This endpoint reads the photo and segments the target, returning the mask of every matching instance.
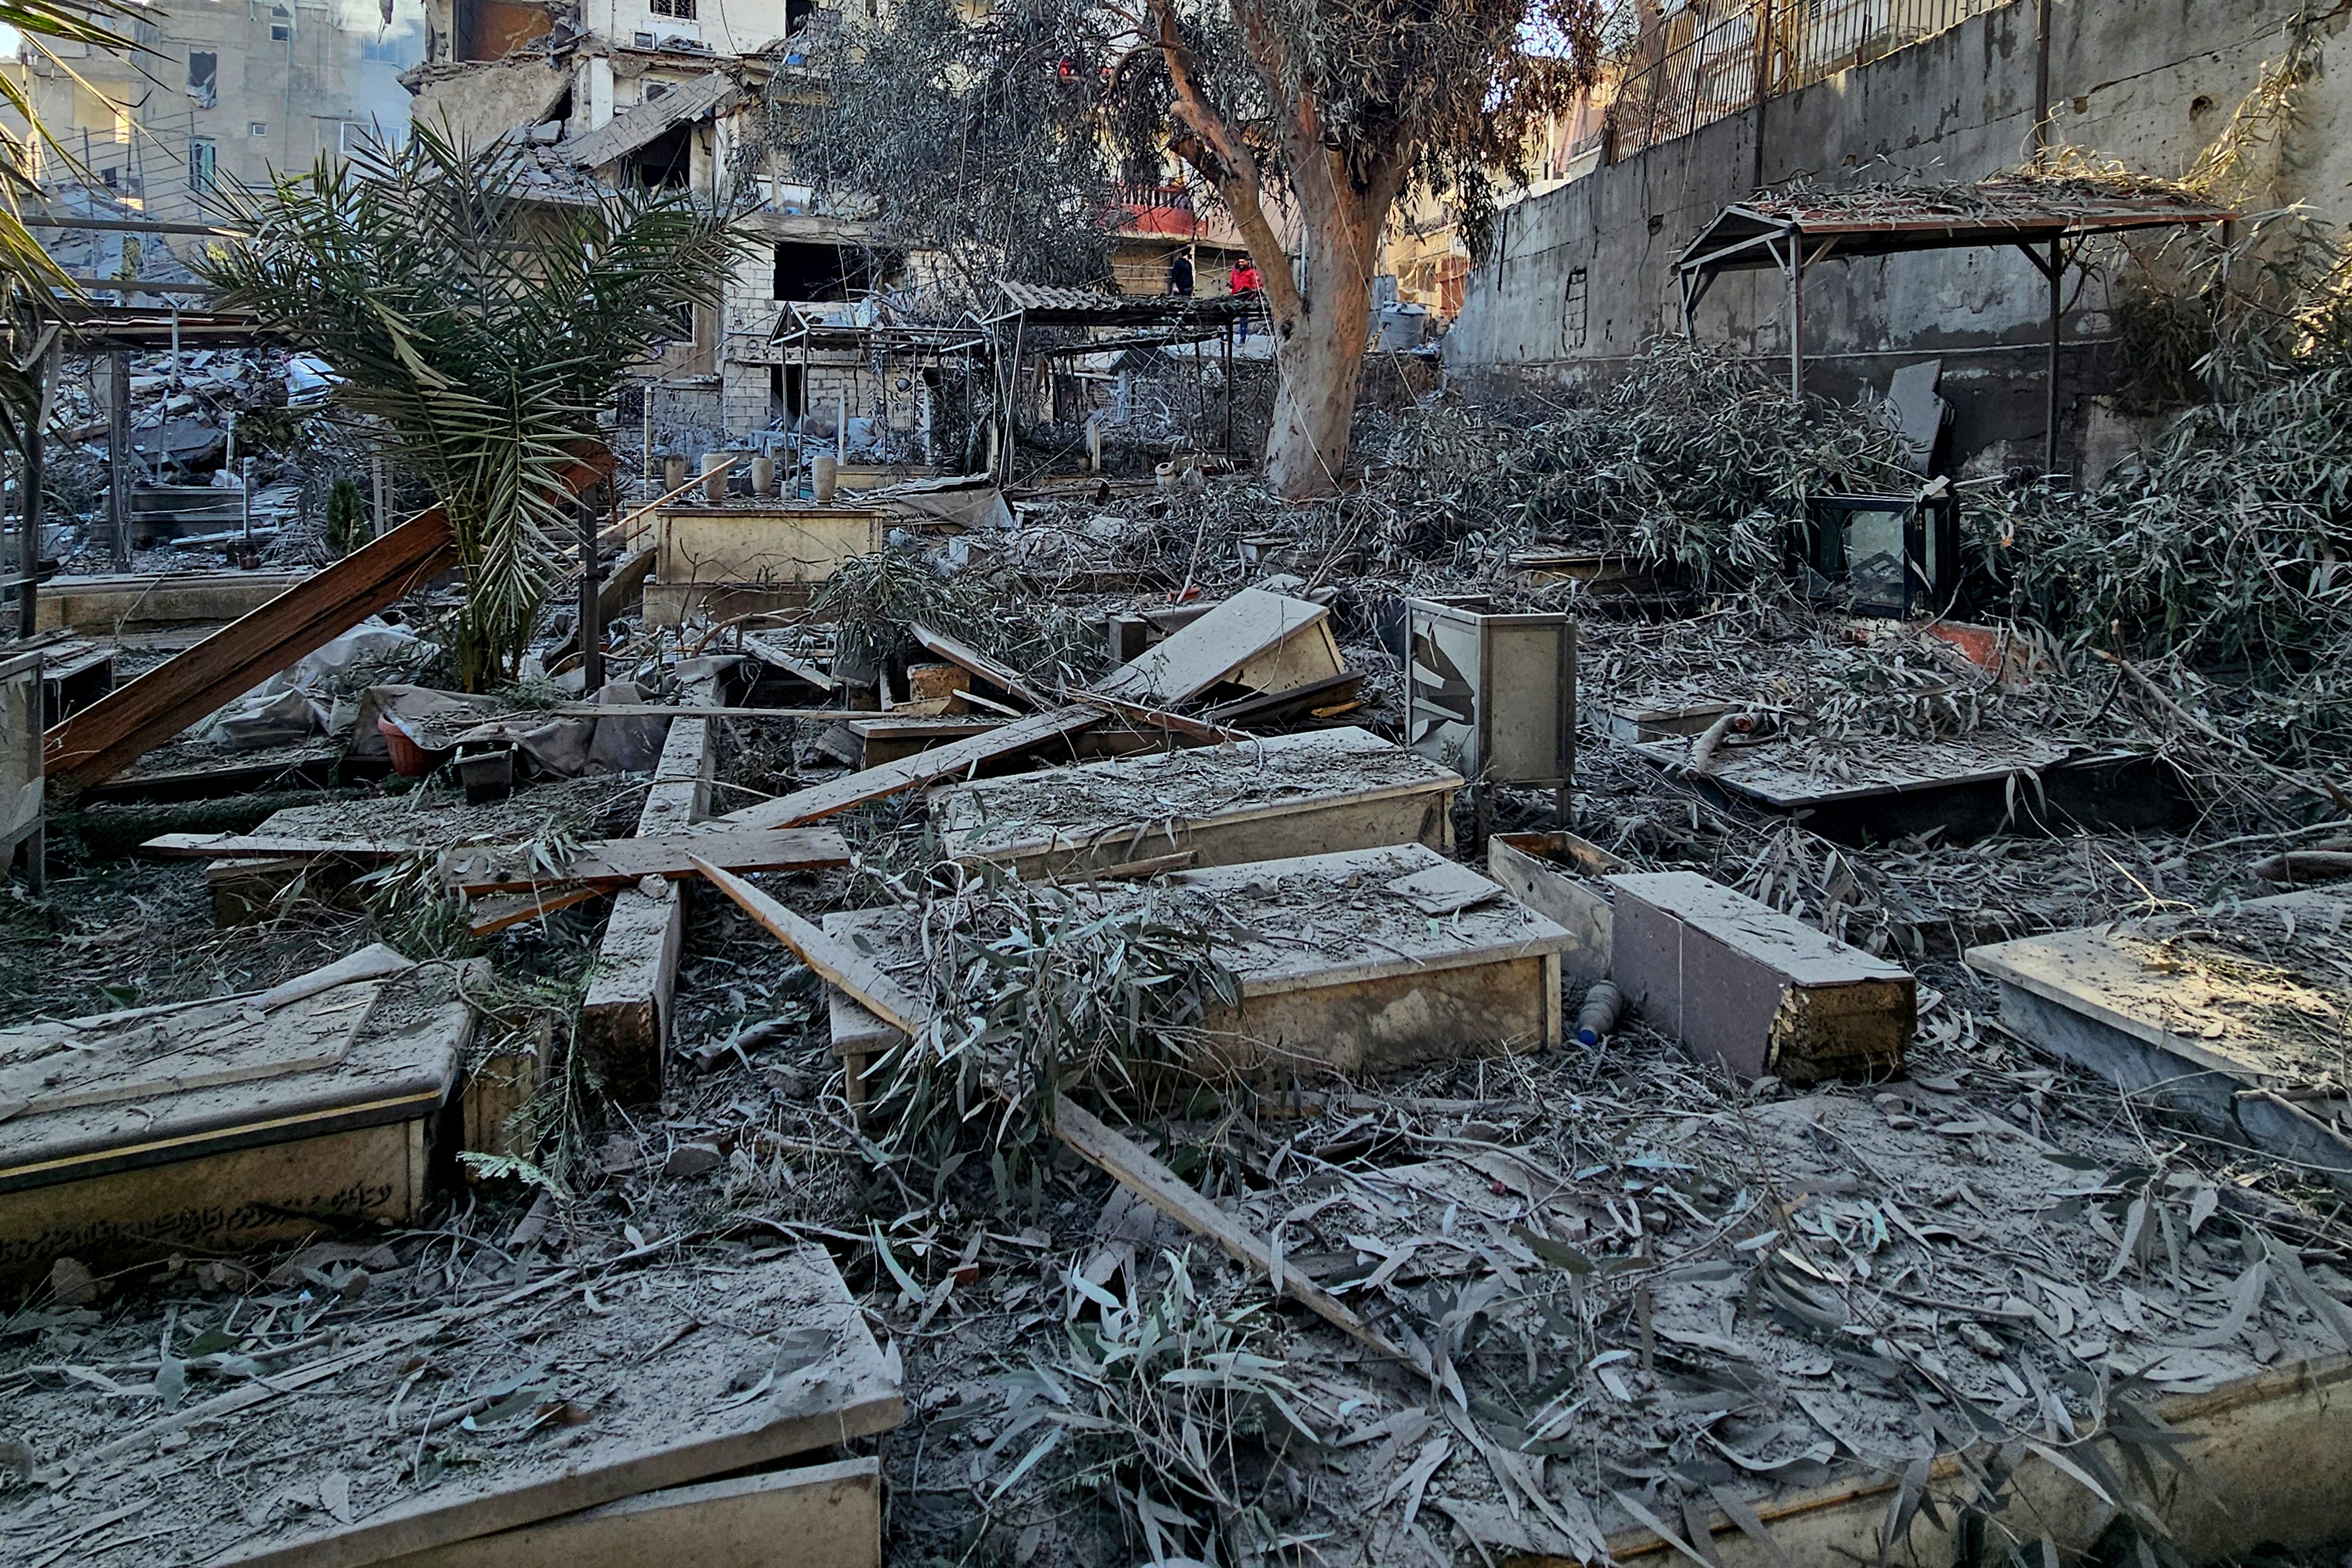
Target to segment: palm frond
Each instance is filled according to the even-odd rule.
[[[338,402],[392,432],[447,509],[468,583],[459,666],[469,685],[511,671],[530,637],[541,601],[565,552],[569,503],[557,481],[614,396],[622,377],[672,339],[685,307],[716,305],[740,247],[734,203],[678,191],[622,187],[584,201],[557,201],[532,192],[530,147],[509,140],[474,149],[421,124],[400,147],[371,147],[341,162],[326,159],[259,192],[226,192],[223,204],[248,236],[216,246],[197,266],[227,307],[249,308],[336,370]]]

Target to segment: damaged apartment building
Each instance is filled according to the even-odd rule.
[[[928,425],[931,383],[900,370],[888,375],[843,341],[876,321],[872,293],[898,280],[904,264],[871,225],[820,210],[810,191],[771,170],[751,120],[769,78],[809,69],[793,40],[831,24],[832,11],[807,0],[590,0],[580,5],[508,0],[432,0],[425,60],[402,78],[415,94],[412,119],[470,142],[519,134],[541,146],[551,189],[629,182],[713,191],[751,173],[759,200],[740,224],[761,242],[748,247],[718,308],[697,308],[691,332],[667,349],[642,386],[643,434],[658,450],[692,455],[764,431],[800,430],[834,438],[845,410],[853,438],[876,449],[919,450]],[[834,330],[830,346],[792,354],[777,345],[778,330],[812,324]]]
[[[44,183],[68,188],[87,184],[99,199],[126,203],[152,220],[187,222],[205,217],[207,197],[224,184],[265,185],[274,172],[307,171],[319,157],[340,158],[372,135],[399,135],[410,118],[399,74],[424,57],[425,17],[418,0],[196,0],[164,7],[131,6],[126,30],[139,47],[134,57],[68,40],[0,62],[54,140],[32,148],[33,165]]]

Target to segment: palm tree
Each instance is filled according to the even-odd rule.
[[[220,304],[252,310],[281,334],[326,361],[340,378],[334,398],[346,411],[377,421],[424,474],[446,509],[467,582],[457,651],[460,678],[470,690],[511,676],[535,630],[541,601],[558,568],[571,501],[558,481],[582,444],[599,441],[597,414],[613,402],[625,373],[677,335],[693,305],[715,305],[740,244],[732,228],[736,206],[681,190],[551,186],[531,147],[513,138],[472,150],[422,126],[399,147],[375,146],[259,190],[225,192],[221,204],[246,238],[215,244],[195,269],[227,290]]]

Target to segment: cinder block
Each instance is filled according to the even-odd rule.
[[[1743,1080],[1771,1073],[1797,1085],[1849,1073],[1895,1073],[1916,1021],[1916,979],[1903,967],[1841,942],[1695,873],[1619,874],[1604,879],[1614,891],[1612,976],[1632,1006],[1655,1029],[1681,1039],[1701,1061],[1720,1060]]]

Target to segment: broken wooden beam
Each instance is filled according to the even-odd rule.
[[[1267,1281],[1278,1293],[1287,1295],[1369,1349],[1400,1362],[1409,1362],[1404,1353],[1337,1299],[1297,1272],[1284,1270],[1268,1246],[1129,1139],[1118,1133],[1065,1096],[1056,1096],[1054,1108],[1055,1134],[1060,1141],[1127,1189]]]
[[[1404,1354],[1338,1300],[1294,1271],[1285,1271],[1267,1246],[1182,1181],[1158,1160],[1064,1096],[1056,1095],[1053,1110],[1054,1134],[1067,1147],[1192,1233],[1202,1236],[1268,1281],[1277,1293],[1286,1294],[1360,1343],[1385,1356],[1405,1362]],[[713,865],[703,866],[704,875],[822,977],[847,992],[873,1014],[914,1039],[929,1026],[929,1004],[898,984],[849,944],[831,936],[753,885]]]
[[[909,626],[909,632],[925,649],[1014,695],[1040,713],[1055,706],[1045,693],[1012,668],[955,639],[917,623]]]
[[[652,876],[616,894],[575,1030],[575,1049],[609,1094],[621,1103],[635,1103],[659,1096],[685,920],[682,889],[676,882]],[[711,720],[706,717],[673,719],[637,825],[640,838],[684,829],[707,813],[715,766]]]
[[[732,826],[760,828],[798,827],[908,789],[971,774],[984,764],[1059,744],[1066,747],[1071,737],[1100,721],[1103,713],[1092,706],[1079,705],[1055,709],[990,731],[726,814],[718,821]]]
[[[1612,976],[1628,1003],[1659,1031],[1684,1040],[1701,1060],[1719,1060],[1743,1080],[1771,1074],[1801,1086],[1851,1072],[1884,1076],[1900,1071],[1916,1017],[1916,981],[1902,967],[1852,946],[1695,873],[1615,874],[1603,879],[1612,894]]]
[[[515,867],[500,863],[512,846],[463,846],[444,852],[444,869],[452,890],[472,896],[525,893],[551,895],[577,887],[591,893],[614,891],[656,876],[673,882],[695,875],[698,857],[739,872],[816,871],[849,863],[848,848],[837,833],[828,829],[753,830],[696,835],[681,833],[591,841],[562,864]],[[141,844],[142,852],[160,858],[226,859],[340,859],[379,862],[418,852],[417,844],[370,839],[336,839],[257,833],[163,833]]]
[[[838,833],[828,828],[752,830],[705,834],[673,833],[593,842],[562,867],[536,870],[507,870],[493,863],[467,862],[462,851],[449,866],[450,885],[469,896],[529,892],[575,883],[599,890],[619,889],[653,876],[674,882],[696,875],[698,862],[707,860],[736,872],[814,871],[849,864],[849,851]]]
[[[1255,589],[1245,589],[1098,682],[1094,689],[1106,697],[1164,706],[1180,706],[1225,683],[1265,694],[1319,683],[1345,671],[1329,623],[1330,611],[1325,606]]]
[[[47,776],[53,785],[78,786],[102,781],[225,705],[455,565],[457,549],[444,511],[436,506],[394,528],[59,723],[47,733]],[[568,494],[579,496],[610,475],[614,459],[602,450],[572,464],[559,478]]]

